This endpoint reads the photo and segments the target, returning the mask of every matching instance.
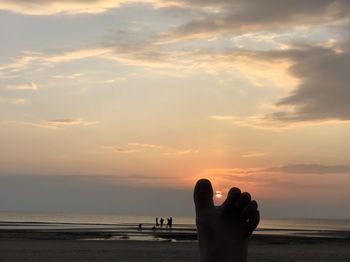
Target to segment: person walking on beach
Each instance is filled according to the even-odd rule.
[[[173,222],[173,218],[171,217],[170,216],[169,220],[168,224],[169,222],[169,227],[171,230]]]
[[[172,228],[172,217],[168,218],[167,219],[167,223],[166,227],[170,229]]]
[[[162,217],[160,220],[160,227],[163,227],[164,221],[164,219]]]

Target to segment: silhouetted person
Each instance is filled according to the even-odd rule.
[[[156,217],[156,227],[158,227],[159,226],[158,217]]]
[[[171,230],[173,223],[173,219],[174,218],[170,217],[169,220],[168,224],[169,222],[169,227]]]
[[[166,227],[170,229],[172,228],[172,217],[168,218],[167,219],[167,223]]]
[[[200,262],[247,262],[247,257],[248,239],[259,223],[260,217],[257,202],[251,199],[250,194],[246,192],[242,193],[239,188],[231,188],[228,194],[227,198],[221,206],[214,206],[213,199],[213,190],[210,181],[206,179],[201,179],[196,184],[194,191],[194,197],[196,216],[196,222],[200,253]]]
[[[160,220],[160,226],[163,227],[164,221],[164,219],[162,217]]]
[[[139,224],[138,226],[138,230],[141,231],[142,231],[142,224]]]

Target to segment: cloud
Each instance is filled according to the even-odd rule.
[[[24,1],[18,0],[0,0],[0,10],[3,10],[26,15],[50,15],[63,14],[67,15],[82,14],[96,14],[105,12],[111,9],[119,8],[121,6],[125,4],[151,4],[155,7],[163,7],[176,6],[183,5],[182,1],[156,0],[62,0],[54,0],[50,1],[40,0],[28,0]]]
[[[16,0],[0,0],[0,10],[4,10],[12,12],[17,13],[28,15],[41,15],[66,14],[77,14],[84,13],[89,14],[105,12],[106,11],[113,8],[117,8],[123,1],[113,0],[67,0],[63,1],[55,0],[51,1],[33,0],[24,1]]]
[[[132,147],[145,148],[156,149],[160,149],[164,147],[161,145],[151,144],[143,143],[131,142],[133,143],[128,143],[128,145]]]
[[[350,9],[350,2],[346,0],[327,0],[313,1],[291,0],[284,1],[270,0],[250,0],[246,1],[232,0],[210,1],[203,0],[191,1],[182,1],[191,7],[202,8],[206,7],[206,13],[203,13],[202,17],[184,24],[171,30],[164,34],[165,38],[170,40],[179,40],[189,38],[208,38],[228,32],[233,32],[237,34],[241,34],[247,32],[253,32],[277,29],[289,26],[335,23],[343,20],[349,18],[349,12],[345,11]]]
[[[248,60],[263,61],[274,64],[278,64],[282,61],[287,61],[286,72],[295,79],[294,88],[287,94],[270,102],[272,105],[269,109],[269,113],[262,113],[255,115],[244,116],[224,115],[214,115],[210,116],[211,119],[241,126],[246,126],[265,129],[279,129],[294,126],[349,122],[350,120],[350,103],[347,101],[350,96],[350,90],[349,86],[350,78],[348,71],[350,67],[350,42],[340,42],[327,47],[322,43],[318,45],[314,45],[300,44],[290,45],[288,49],[282,50],[255,51],[247,50],[243,50],[237,53],[233,49],[230,56],[229,52],[221,55],[227,59],[229,57],[248,58]],[[286,83],[280,83],[281,88]]]
[[[271,174],[332,174],[350,174],[350,165],[332,165],[314,164],[310,164],[298,163],[296,164],[289,164],[275,167],[241,168],[217,168],[206,170],[207,174],[216,175],[235,175],[239,176],[244,177],[248,175]]]
[[[27,99],[23,98],[11,98],[1,97],[0,95],[0,102],[2,102],[14,105],[23,105],[27,103],[28,101]]]
[[[266,171],[279,172],[283,173],[304,174],[350,174],[350,165],[331,165],[311,164],[296,164],[292,165],[288,165],[277,167],[266,169]]]
[[[175,149],[171,149],[164,153],[165,156],[182,156],[191,154],[195,154],[199,152],[198,150],[188,149],[181,149],[183,150]]]
[[[17,105],[23,105],[27,103],[27,99],[23,98],[18,98],[16,99],[12,99],[11,102],[12,104]]]
[[[217,121],[218,121],[232,125],[243,127],[248,127],[258,129],[262,129],[275,130],[277,131],[289,127],[284,122],[276,121],[271,120],[266,118],[266,115],[262,114],[258,115],[248,116],[236,116],[222,115],[218,115],[210,116],[210,119]]]
[[[101,56],[106,53],[111,52],[111,49],[98,47],[96,48],[88,48],[74,49],[60,50],[43,53],[36,52],[26,51],[21,52],[21,54],[11,59],[11,61],[4,65],[0,66],[0,72],[17,72],[24,69],[30,65],[45,66],[77,60],[88,58]],[[73,78],[80,77],[74,74],[69,77]],[[65,77],[59,75],[58,78]]]
[[[87,121],[82,118],[77,118],[75,119],[56,119],[48,120],[44,121],[44,124],[51,127],[56,128],[67,126],[73,126],[82,125],[84,126],[93,125],[97,123],[96,121],[92,122]]]
[[[135,41],[127,42],[113,41],[103,44],[99,47],[70,50],[63,50],[46,54],[40,53],[26,52],[0,68],[0,70],[20,70],[35,62],[43,67],[49,65],[88,58],[96,58],[116,61],[124,64],[172,71],[177,70],[185,72],[200,70],[211,72],[218,70],[235,71],[247,79],[253,85],[262,88],[272,86],[278,86],[287,89],[294,88],[292,92],[271,102],[275,107],[271,110],[263,110],[257,115],[243,116],[236,116],[228,114],[210,116],[213,120],[222,121],[237,125],[268,129],[278,129],[292,126],[329,123],[350,121],[350,105],[347,100],[350,95],[350,90],[348,86],[350,76],[347,71],[350,66],[350,42],[340,40],[313,45],[301,44],[290,44],[283,49],[262,51],[234,48],[229,49],[174,47],[170,45],[158,43],[149,39],[142,42]]]
[[[53,76],[53,78],[60,79],[76,79],[82,76],[84,74],[80,73],[73,73],[75,74],[63,75],[57,75]]]
[[[0,71],[6,71],[6,70],[10,71],[15,72],[25,67],[32,62],[33,62],[39,59],[42,55],[41,53],[28,51],[22,51],[20,55],[14,58],[10,62],[3,66],[0,66]]]
[[[193,51],[181,51],[167,50],[149,41],[144,41],[135,43],[133,42],[121,43],[117,42],[113,43],[102,43],[98,46],[89,48],[81,48],[51,51],[46,53],[42,53],[26,51],[21,52],[21,54],[13,58],[7,63],[0,66],[0,73],[2,72],[4,76],[26,69],[30,66],[40,68],[47,68],[48,66],[91,58],[114,61],[127,65],[148,67],[155,68],[163,68],[165,65],[170,68],[174,68],[178,59],[177,55],[184,58]],[[63,75],[55,75],[54,78],[66,78],[75,79],[81,75],[72,74],[67,76]],[[185,65],[186,61],[182,64],[176,67]],[[115,79],[119,81],[123,79]]]
[[[143,150],[159,150],[163,148],[163,146],[161,145],[151,144],[145,143],[131,142],[126,145],[126,146],[111,147],[109,146],[105,148],[111,148],[114,152],[122,154],[129,154],[139,152]]]
[[[350,79],[350,75],[348,71],[350,67],[350,54],[349,50],[340,51],[336,49],[313,46],[305,46],[300,49],[291,50],[280,55],[285,56],[294,63],[289,69],[289,73],[299,79],[300,84],[288,95],[280,99],[275,105],[280,109],[265,117],[272,120],[287,122],[328,121],[334,120],[343,121],[350,121],[350,103],[347,101],[350,96],[350,89],[349,85]]]
[[[241,157],[246,158],[252,158],[261,157],[269,155],[269,153],[268,152],[252,151],[251,152],[247,152],[241,155]]]
[[[113,151],[117,153],[126,154],[135,153],[133,152],[138,152],[139,150],[127,148],[119,147],[115,147],[117,148],[113,148]]]
[[[155,152],[164,156],[170,157],[185,156],[183,155],[195,154],[199,152],[198,150],[191,149],[187,149],[175,148],[163,145],[156,144],[142,143],[134,142],[130,142],[125,146],[121,146],[115,147],[107,146],[104,148],[110,149],[114,152],[122,154],[129,154],[141,152]]]
[[[28,83],[20,84],[11,85],[7,86],[8,89],[13,90],[27,90],[36,91],[38,88],[36,84],[32,82]]]
[[[293,198],[296,196],[301,197],[315,197],[315,193],[314,188],[318,192],[323,192],[320,196],[325,198],[324,192],[332,193],[338,196],[341,194],[349,196],[347,175],[350,175],[350,165],[334,165],[312,164],[289,164],[276,167],[244,168],[221,168],[209,169],[205,171],[202,177],[206,177],[213,181],[215,185],[226,193],[229,189],[228,185],[236,186],[254,192],[265,192],[264,194],[275,197],[288,195]]]
[[[234,120],[234,117],[233,116],[221,115],[214,115],[210,117],[214,120],[223,121],[229,121]]]
[[[94,125],[98,123],[97,121],[88,121],[82,118],[77,118],[75,119],[54,119],[42,121],[33,122],[25,121],[4,121],[0,122],[1,124],[6,125],[21,125],[35,127],[47,129],[56,130],[66,127],[73,126],[87,126]]]

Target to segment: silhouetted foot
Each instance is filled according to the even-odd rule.
[[[247,243],[249,237],[257,226],[260,219],[257,203],[251,200],[250,194],[246,192],[242,193],[239,188],[231,188],[225,201],[221,206],[214,206],[213,199],[213,189],[210,181],[206,179],[202,179],[197,182],[194,191],[194,199],[196,210],[196,221],[200,251],[200,256],[201,262],[241,262],[246,261],[247,253]]]

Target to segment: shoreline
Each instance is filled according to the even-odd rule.
[[[36,240],[40,239],[51,240],[79,240],[120,241],[124,240],[133,241],[171,241],[175,242],[188,241],[197,241],[197,234],[194,225],[175,225],[173,229],[161,228],[152,229],[153,224],[143,224],[142,230],[138,230],[138,224],[132,223],[108,224],[78,223],[64,223],[42,222],[0,222],[0,239],[31,239]],[[348,241],[350,244],[350,231],[332,230],[285,229],[267,228],[258,228],[254,233],[253,237],[254,241],[290,241],[294,242],[301,241]]]

